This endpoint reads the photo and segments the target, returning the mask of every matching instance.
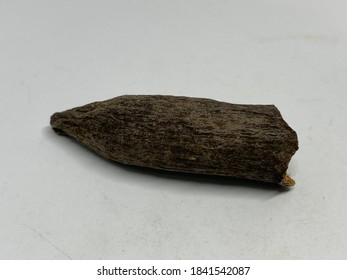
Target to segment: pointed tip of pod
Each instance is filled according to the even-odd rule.
[[[295,185],[295,181],[290,177],[289,177],[287,173],[286,173],[283,178],[279,184],[282,186],[287,187],[291,187]]]
[[[63,114],[61,113],[55,113],[51,116],[50,123],[50,124],[53,130],[59,135],[68,135],[62,130],[61,125]]]

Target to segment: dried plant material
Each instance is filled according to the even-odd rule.
[[[298,149],[298,141],[296,133],[287,124],[276,107],[272,105],[239,105],[216,101],[211,99],[154,95],[127,95],[100,102],[96,102],[59,113],[55,113],[51,118],[51,126],[57,133],[70,136],[105,158],[111,160],[126,164],[173,171],[206,174],[230,176],[280,184],[284,186],[292,186],[295,182],[286,173],[290,159]]]

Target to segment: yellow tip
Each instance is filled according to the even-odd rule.
[[[286,174],[285,174],[281,182],[280,181],[280,185],[287,187],[291,187],[295,185],[295,181]]]

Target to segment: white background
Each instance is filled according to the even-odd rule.
[[[0,169],[0,259],[283,259],[347,259],[346,118],[347,70],[347,1],[289,0],[171,1],[41,0],[21,1],[0,0],[0,141],[1,146]],[[298,182],[293,190],[285,191],[256,182],[156,172],[110,163],[65,137],[58,136],[49,128],[49,120],[52,113],[95,101],[133,93],[140,94],[169,94],[212,98],[232,103],[275,104],[291,127],[298,132],[300,149],[290,163],[289,174]]]

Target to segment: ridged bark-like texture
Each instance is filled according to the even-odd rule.
[[[289,161],[298,148],[297,134],[287,124],[276,107],[272,105],[239,105],[216,101],[211,99],[154,95],[127,95],[100,102],[96,102],[59,113],[55,113],[51,118],[51,126],[57,133],[70,136],[107,159],[130,165],[134,165],[166,170],[205,174],[223,175],[257,180],[291,186],[294,182],[286,173]]]

